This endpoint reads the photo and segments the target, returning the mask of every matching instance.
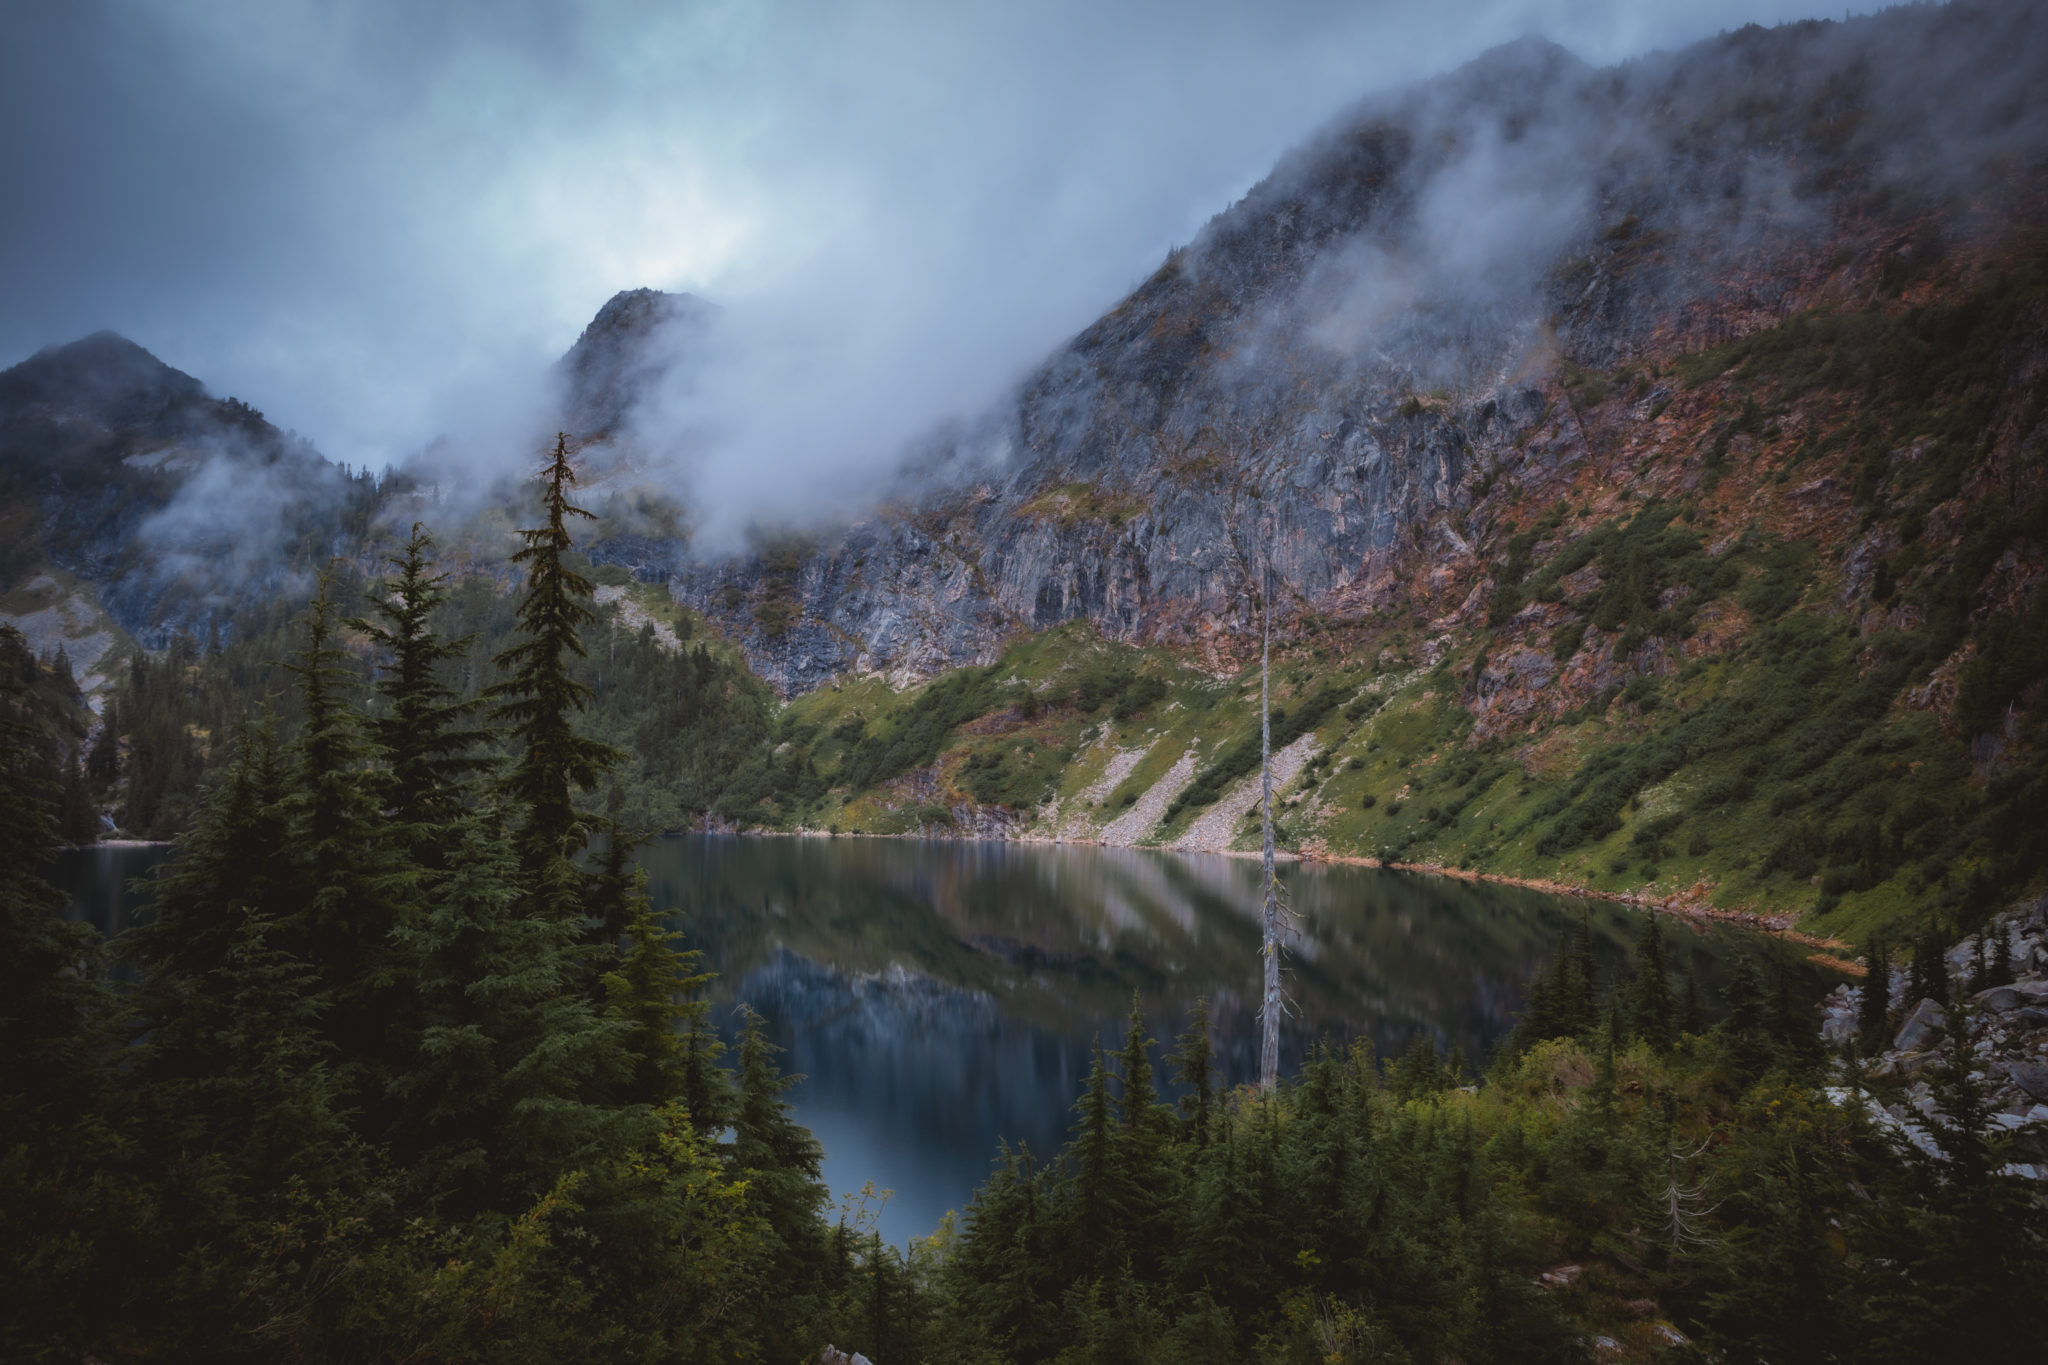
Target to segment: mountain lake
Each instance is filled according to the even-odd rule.
[[[1120,1046],[1134,990],[1139,995],[1163,1082],[1165,1052],[1200,998],[1208,1000],[1219,1069],[1231,1084],[1256,1077],[1259,865],[1251,859],[1060,844],[778,836],[684,836],[659,839],[640,851],[654,904],[717,976],[707,995],[729,1040],[740,1001],[765,1014],[785,1070],[805,1076],[789,1099],[826,1150],[824,1176],[835,1198],[889,1190],[878,1226],[895,1243],[933,1231],[947,1211],[964,1209],[1005,1140],[1046,1157],[1064,1142],[1097,1039],[1107,1053]],[[1291,1071],[1317,1039],[1365,1040],[1391,1058],[1426,1033],[1479,1066],[1512,1026],[1531,982],[1585,916],[1606,974],[1625,960],[1645,911],[1446,877],[1313,862],[1283,862],[1281,882],[1295,921],[1287,955],[1283,1069]],[[117,934],[147,901],[138,881],[168,857],[166,847],[125,845],[66,850],[52,877],[72,898],[71,914]],[[1711,1012],[1732,958],[1745,952],[1800,960],[1787,946],[1743,930],[1667,918],[1664,937],[1675,968],[1691,965]]]

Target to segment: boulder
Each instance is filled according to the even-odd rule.
[[[2030,1007],[2017,1010],[2009,1021],[2018,1028],[2031,1030],[2048,1027],[2048,1009]]]
[[[2004,1013],[2018,1010],[2028,1003],[2028,997],[2012,985],[2002,985],[1978,992],[1970,998],[1983,1010],[1994,1013]]]
[[[1929,1046],[1946,1027],[1946,1013],[1937,1002],[1923,998],[1896,1035],[1894,1049],[1905,1053],[1919,1051]]]
[[[2015,1060],[2007,1063],[2006,1070],[2012,1082],[2038,1101],[2048,1102],[2048,1066],[2035,1062]]]

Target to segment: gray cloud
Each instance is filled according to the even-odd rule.
[[[1811,12],[1811,0],[1474,0],[1434,6],[1330,0],[973,6],[905,0],[682,4],[482,0],[426,6],[383,0],[336,6],[305,0],[19,0],[0,12],[1,358],[110,325],[350,462],[383,464],[445,433],[474,458],[517,458],[545,395],[545,368],[615,288],[687,288],[721,302],[717,349],[695,395],[648,409],[642,430],[685,464],[713,523],[736,526],[766,507],[831,508],[861,495],[905,443],[950,414],[970,413],[1121,294],[1314,127],[1364,93],[1415,79],[1527,32],[1542,32],[1596,64],[1733,26]]]

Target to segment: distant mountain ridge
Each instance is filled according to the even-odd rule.
[[[0,374],[0,509],[13,535],[0,571],[8,618],[25,627],[43,653],[61,641],[86,672],[124,635],[156,648],[180,631],[204,638],[240,608],[310,582],[310,571],[334,553],[351,553],[363,540],[375,479],[347,474],[299,438],[278,429],[246,402],[209,395],[202,383],[113,332],[103,331],[67,345],[48,348]]]
[[[107,428],[162,428],[165,421],[188,413],[209,399],[200,381],[163,363],[143,348],[113,332],[103,330],[67,345],[49,347],[0,375],[0,431],[13,449],[21,442],[23,424],[40,418],[47,421],[86,420]]]

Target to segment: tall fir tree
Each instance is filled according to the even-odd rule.
[[[1176,1105],[1182,1118],[1184,1132],[1199,1146],[1206,1145],[1215,1101],[1213,1045],[1209,1035],[1209,1016],[1206,998],[1197,1000],[1186,1031],[1178,1038],[1176,1049],[1170,1056],[1175,1082],[1187,1090]]]
[[[371,594],[373,616],[350,621],[388,656],[373,687],[384,707],[367,725],[383,766],[383,799],[390,819],[416,865],[430,868],[440,864],[445,832],[463,807],[470,781],[490,763],[478,751],[490,734],[472,723],[481,702],[461,697],[443,675],[449,664],[466,657],[472,637],[448,639],[435,630],[434,618],[447,601],[446,575],[433,571],[433,537],[416,521],[403,551],[390,561],[396,575],[378,584]]]
[[[63,769],[62,787],[59,801],[58,834],[63,843],[76,846],[95,842],[100,832],[97,808],[92,798],[79,753],[75,750]]]
[[[0,1157],[19,1142],[41,1159],[49,1155],[46,1143],[93,1111],[113,1068],[112,1001],[100,983],[100,949],[91,925],[64,918],[65,897],[39,874],[56,853],[57,835],[49,757],[50,741],[30,712],[24,692],[12,677],[0,672]],[[0,632],[20,643],[12,627],[0,627]]]
[[[121,723],[117,697],[110,697],[107,701],[99,732],[93,743],[86,765],[86,775],[90,782],[102,790],[113,783],[119,773],[121,764],[120,747]]]
[[[1891,984],[1890,949],[1882,936],[1873,936],[1866,950],[1866,974],[1861,988],[1858,1016],[1858,1041],[1864,1053],[1873,1054],[1882,1050],[1890,1042],[1889,1019]]]
[[[139,1022],[147,1029],[146,1070],[159,1078],[200,1076],[227,1064],[219,1048],[234,1011],[233,962],[255,919],[270,924],[285,914],[297,879],[284,807],[286,781],[274,720],[267,714],[236,732],[227,768],[201,804],[190,827],[176,841],[154,887],[154,913],[123,934],[117,950],[142,968],[135,995]]]
[[[579,630],[597,619],[589,603],[594,586],[566,560],[573,547],[568,518],[594,515],[569,501],[575,475],[564,434],[558,436],[548,467],[542,472],[544,525],[519,531],[523,546],[512,559],[525,567],[525,583],[516,616],[524,638],[493,659],[509,675],[492,689],[493,719],[508,726],[517,755],[504,785],[525,814],[514,838],[523,869],[535,881],[540,907],[552,913],[580,916],[583,911],[581,882],[566,865],[583,848],[588,832],[574,801],[578,792],[590,789],[620,757],[616,749],[578,733],[573,719],[590,704],[591,690],[572,675],[570,660],[586,656]]]
[[[284,804],[298,880],[296,900],[277,924],[283,950],[296,951],[318,968],[333,1000],[325,1023],[345,1063],[359,1067],[380,1087],[403,1062],[411,990],[394,952],[393,935],[416,909],[420,874],[382,804],[382,783],[369,764],[373,753],[355,703],[363,678],[338,640],[332,575],[325,576],[304,620],[305,643],[286,664],[298,682],[300,721]]]
[[[391,1139],[395,1154],[450,1217],[517,1210],[540,1196],[566,1171],[596,1169],[628,1149],[640,1124],[611,1103],[633,1079],[627,1020],[601,1017],[583,988],[589,954],[574,923],[559,916],[530,914],[503,808],[488,803],[458,823],[446,871],[437,880],[423,916],[400,929],[397,942],[415,978],[419,1017],[414,1056],[391,1088],[401,1111]]]
[[[1589,1035],[1599,1024],[1599,976],[1589,910],[1582,910],[1579,927],[1572,944],[1562,1003],[1568,1033],[1579,1036]]]
[[[800,1331],[804,1314],[814,1310],[829,1255],[820,1214],[829,1196],[819,1174],[824,1153],[813,1135],[793,1119],[785,1093],[803,1077],[781,1073],[773,1058],[779,1049],[767,1038],[764,1018],[748,1006],[740,1005],[737,1092],[731,1129],[730,1158],[736,1173],[747,1182],[750,1209],[767,1223],[770,1282],[777,1285],[787,1312],[765,1346],[772,1352],[778,1347],[794,1347],[793,1355],[802,1353]]]
[[[1681,1033],[1698,1036],[1705,1031],[1705,1016],[1696,973],[1688,955],[1683,970],[1683,984],[1679,1005],[1679,1025]]]
[[[708,1005],[698,998],[712,974],[694,971],[700,954],[675,948],[682,935],[666,929],[654,912],[645,892],[646,874],[640,869],[633,877],[625,902],[632,915],[625,928],[627,945],[616,968],[602,978],[609,1016],[627,1025],[622,1044],[631,1058],[632,1074],[620,1096],[627,1103],[652,1105],[684,1100],[689,1087],[688,1040],[698,1021],[708,1013]]]
[[[1071,1183],[1071,1267],[1078,1273],[1092,1274],[1121,1259],[1122,1236],[1130,1224],[1127,1192],[1124,1187],[1116,1109],[1110,1086],[1112,1072],[1098,1037],[1094,1044],[1091,1067],[1075,1109],[1077,1120],[1070,1145],[1073,1167]]]
[[[1636,944],[1633,980],[1629,984],[1627,1007],[1631,1032],[1658,1050],[1668,1050],[1675,1038],[1674,1004],[1670,990],[1668,958],[1656,913],[1650,913]]]

